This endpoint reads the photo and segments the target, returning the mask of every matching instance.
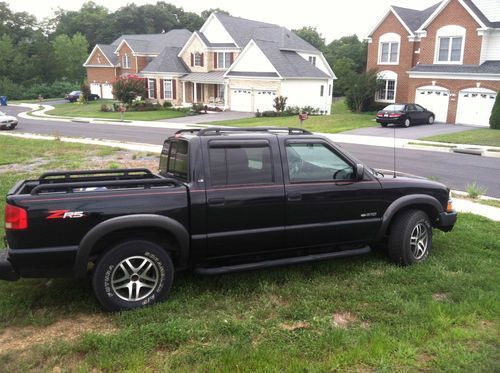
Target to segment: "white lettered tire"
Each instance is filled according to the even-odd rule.
[[[96,297],[105,310],[112,311],[127,310],[141,307],[158,302],[166,298],[170,292],[174,276],[174,269],[172,261],[167,251],[154,242],[143,240],[130,240],[118,244],[104,253],[98,261],[93,274],[93,288]]]

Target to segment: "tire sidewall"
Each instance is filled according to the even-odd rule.
[[[105,309],[109,311],[114,311],[132,309],[146,306],[160,301],[166,298],[170,291],[173,281],[174,268],[169,255],[163,248],[153,242],[142,240],[132,240],[124,242],[118,244],[102,255],[95,268],[93,275],[93,286],[96,297]],[[147,298],[137,301],[128,301],[120,298],[113,292],[111,284],[112,274],[117,265],[123,260],[132,256],[143,256],[149,258],[158,269],[160,278],[152,293]]]

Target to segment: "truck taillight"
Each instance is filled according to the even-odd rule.
[[[28,221],[27,212],[25,209],[17,207],[12,205],[6,204],[5,211],[5,228],[11,230],[23,230],[28,228]]]

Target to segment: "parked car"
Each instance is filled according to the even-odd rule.
[[[75,102],[79,100],[81,93],[81,91],[73,91],[65,95],[65,99],[69,101],[70,102]],[[99,95],[95,94],[90,94],[89,97],[89,101],[94,101],[100,99]]]
[[[19,181],[7,194],[5,220],[7,250],[0,259],[0,279],[15,280],[21,277],[92,277],[94,294],[106,310],[130,309],[158,302],[169,295],[176,270],[191,269],[200,274],[210,275],[337,258],[368,253],[372,244],[385,245],[390,259],[400,266],[423,262],[432,249],[432,227],[449,232],[456,222],[457,214],[452,207],[449,190],[443,184],[420,177],[384,174],[363,164],[326,138],[300,129],[268,128],[212,128],[180,130],[164,142],[157,175],[146,169],[132,169],[50,172],[36,179]]]
[[[433,112],[429,111],[418,104],[411,103],[409,104],[391,104],[377,112],[376,121],[385,127],[389,124],[399,124],[408,127],[413,124],[434,124],[435,116]]]
[[[4,129],[11,130],[15,128],[18,124],[18,120],[16,117],[7,115],[4,113],[0,111],[0,129]]]

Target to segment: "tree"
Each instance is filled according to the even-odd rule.
[[[230,13],[226,11],[219,8],[211,8],[201,12],[201,19],[202,17],[203,21],[206,21],[211,14],[215,12],[227,15],[230,15]]]
[[[280,96],[276,96],[278,97],[275,97],[273,101],[274,101],[273,106],[277,112],[282,113],[284,112],[286,108],[286,104],[288,97]]]
[[[58,35],[53,42],[53,45],[55,60],[60,72],[60,78],[63,78],[73,82],[81,82],[85,75],[85,70],[82,65],[85,61],[88,55],[88,43],[84,35],[77,33],[71,37],[64,35]]]
[[[88,81],[85,81],[81,83],[80,88],[82,101],[86,103],[90,100],[91,90]]]
[[[500,90],[497,94],[494,105],[492,109],[491,115],[489,120],[490,128],[500,130]]]
[[[331,66],[334,66],[339,59],[348,58],[353,62],[353,68],[355,72],[361,73],[366,70],[367,56],[367,43],[363,41],[360,41],[356,35],[350,35],[352,36],[343,37],[333,41],[324,49],[325,56]]]
[[[292,31],[307,42],[321,51],[325,50],[325,38],[323,38],[321,34],[317,31],[316,27],[309,26],[305,26],[300,29],[292,30]]]
[[[146,89],[144,79],[138,77],[134,75],[127,75],[129,76],[119,78],[113,85],[113,93],[116,98],[121,101],[125,103],[129,104],[135,99],[139,96],[146,97]]]
[[[354,74],[350,75],[349,87],[346,91],[346,103],[351,111],[360,112],[365,111],[369,109],[374,99],[375,93],[379,87],[380,83],[377,79],[377,71],[373,69],[372,70],[358,74]]]

